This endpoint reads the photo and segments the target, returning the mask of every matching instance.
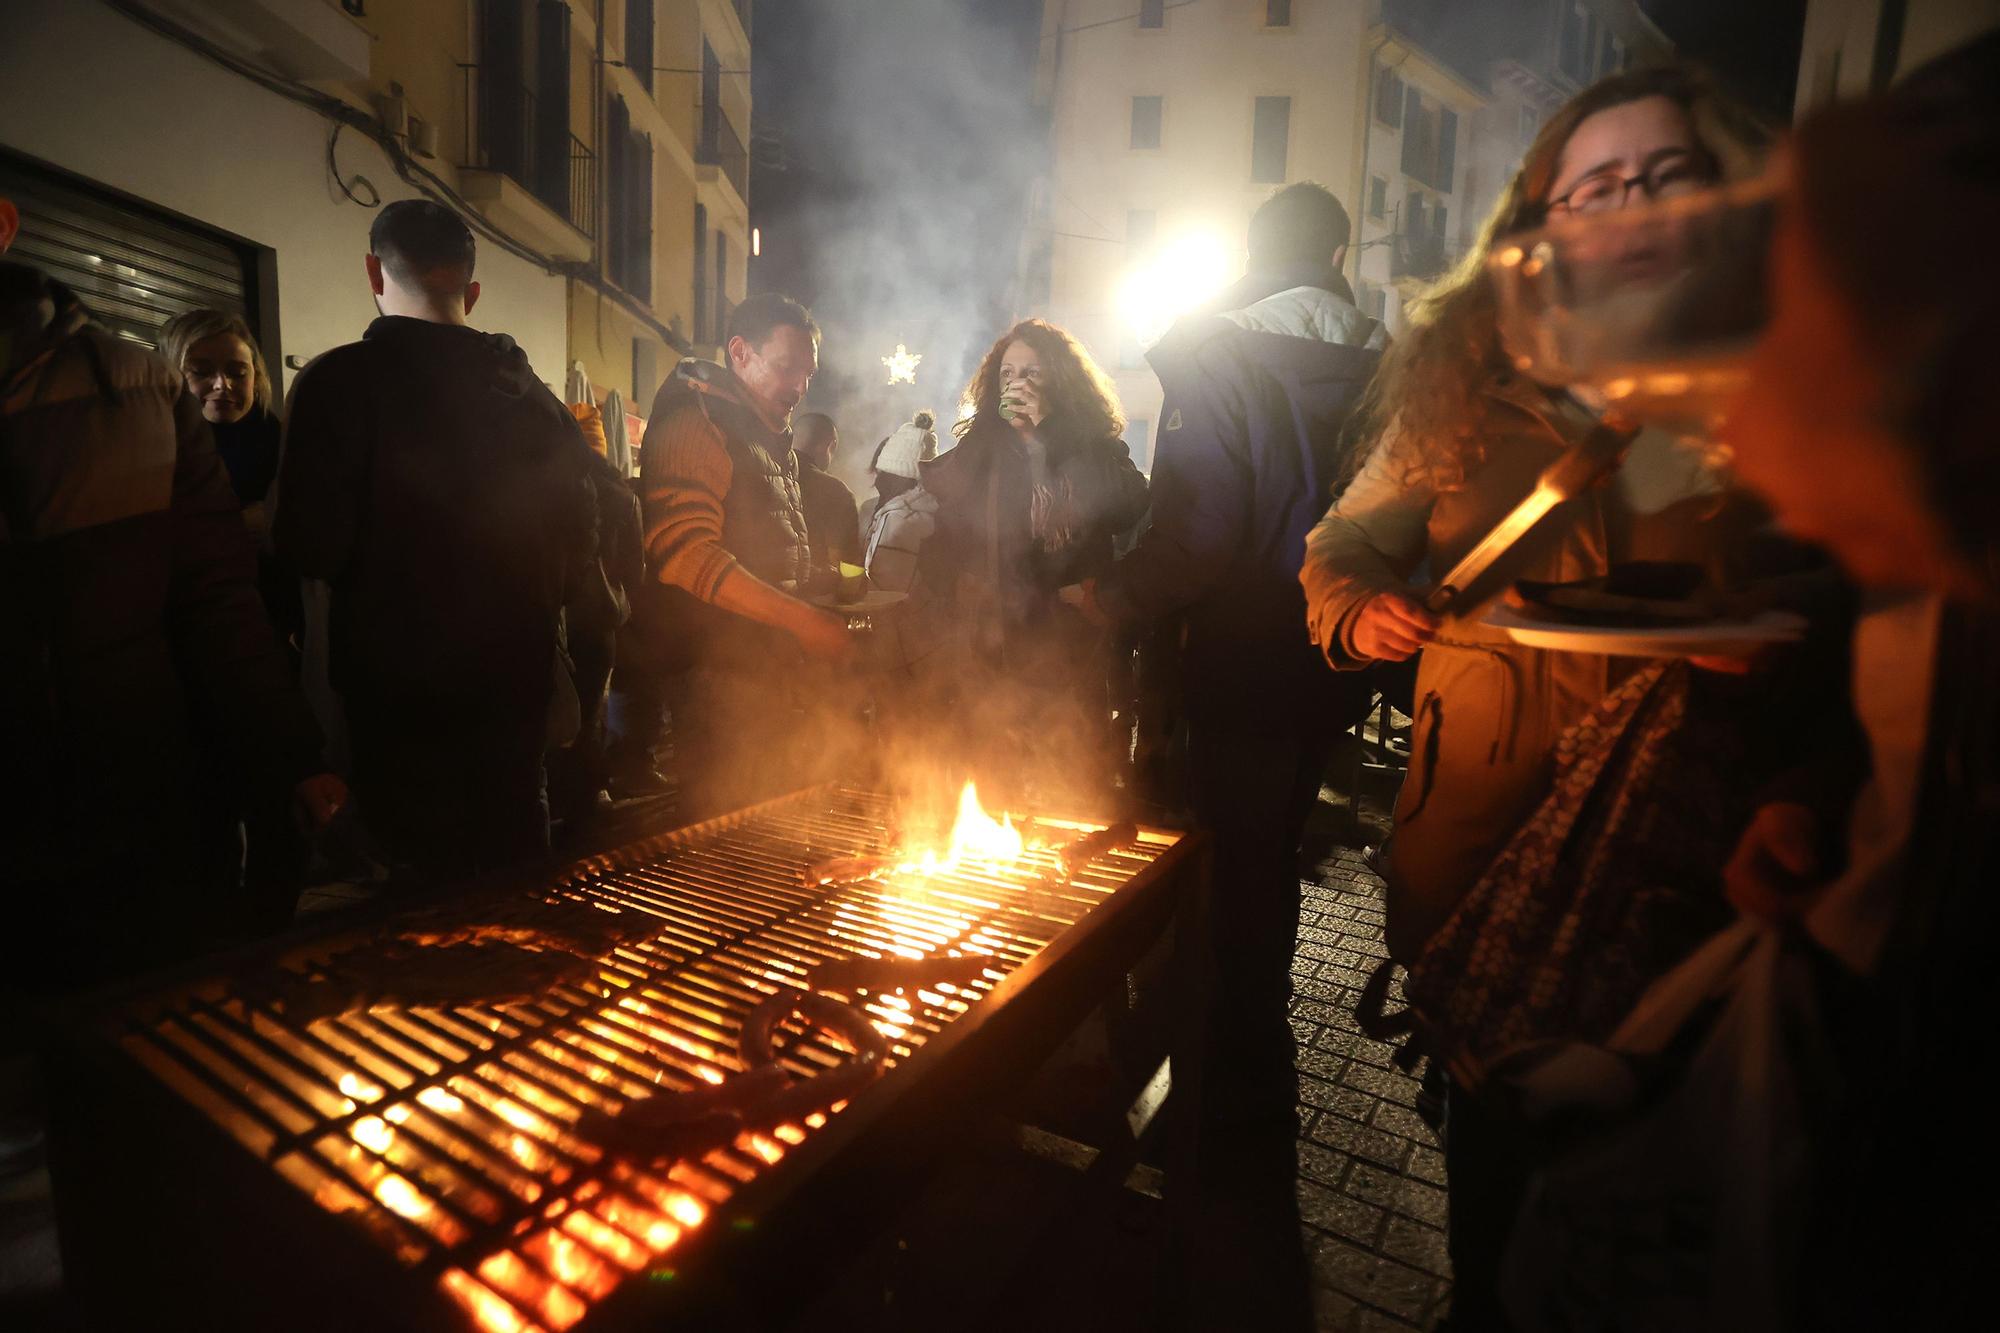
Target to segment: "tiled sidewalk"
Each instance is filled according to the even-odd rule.
[[[1391,1048],[1362,1036],[1353,1017],[1359,990],[1386,950],[1382,942],[1381,882],[1352,850],[1340,849],[1307,881],[1294,968],[1293,1028],[1298,1039],[1300,1205],[1316,1276],[1315,1304],[1321,1329],[1346,1333],[1433,1327],[1447,1309],[1450,1284],[1444,1232],[1446,1201],[1443,1157],[1437,1137],[1413,1110],[1419,1084],[1391,1066]]]

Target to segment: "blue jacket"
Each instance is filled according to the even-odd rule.
[[[1378,364],[1385,336],[1379,324],[1356,311],[1338,274],[1329,272],[1246,279],[1206,311],[1182,319],[1148,355],[1165,391],[1151,487],[1151,522],[1134,549],[1097,583],[1098,605],[1121,622],[1156,622],[1178,615],[1185,618],[1184,672],[1189,705],[1295,707],[1314,690],[1332,687],[1331,674],[1308,636],[1303,594],[1298,579],[1307,535],[1331,503],[1343,427]]]

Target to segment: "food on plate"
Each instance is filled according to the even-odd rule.
[[[1707,584],[1704,568],[1692,563],[1649,561],[1616,562],[1606,575],[1564,582],[1521,580],[1514,584],[1511,599],[1541,619],[1591,627],[1653,628],[1700,624],[1726,618],[1737,609],[1734,598]]]

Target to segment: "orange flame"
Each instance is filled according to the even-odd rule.
[[[997,820],[984,809],[978,798],[975,782],[968,781],[961,792],[956,816],[948,842],[942,852],[934,848],[926,848],[920,856],[899,866],[900,871],[928,874],[950,872],[966,862],[997,864],[1017,861],[1025,855],[1027,847],[1024,837],[1004,812]]]

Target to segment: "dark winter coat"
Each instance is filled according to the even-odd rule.
[[[371,323],[362,340],[324,353],[299,374],[290,397],[273,535],[277,551],[305,575],[331,585],[330,644],[332,682],[353,707],[357,695],[429,708],[458,718],[542,716],[551,695],[559,613],[594,562],[595,513],[590,482],[591,453],[573,417],[536,376],[524,353],[508,336],[386,315]]]
[[[269,550],[269,495],[275,483],[280,459],[282,426],[277,416],[261,408],[257,408],[235,423],[210,423],[218,452],[229,475],[231,486],[244,510],[246,524],[259,546],[257,557],[259,590],[280,637],[303,643],[304,614],[299,576]]]
[[[937,499],[936,531],[926,544],[918,578],[931,594],[964,603],[969,595],[982,604],[976,614],[993,617],[1001,640],[1039,633],[1073,616],[1057,596],[1060,588],[1100,575],[1112,565],[1114,541],[1146,513],[1147,485],[1120,438],[1080,439],[1058,415],[1044,422],[1039,432],[1047,442],[1047,476],[1056,518],[1037,533],[1030,459],[1019,434],[1003,423],[978,421],[958,445],[920,466],[922,487]]]
[[[320,738],[258,598],[252,544],[206,422],[176,373],[152,353],[101,328],[67,290],[25,266],[7,264],[5,319],[20,341],[0,389],[0,743],[9,774],[0,814],[0,884],[100,883],[127,897],[173,896],[198,870],[197,751],[216,746],[248,782],[282,793],[319,769]],[[118,901],[72,904],[108,915],[107,929],[128,918]],[[16,918],[9,928],[31,938],[35,928]]]
[[[1181,320],[1148,355],[1165,391],[1153,473],[1150,523],[1135,548],[1098,582],[1098,602],[1115,620],[1151,622],[1185,616],[1184,665],[1189,706],[1256,703],[1280,710],[1297,709],[1308,691],[1330,689],[1333,676],[1311,642],[1298,575],[1307,535],[1330,506],[1343,427],[1381,358],[1382,328],[1353,308],[1344,281],[1328,271],[1247,279],[1203,313]]]

